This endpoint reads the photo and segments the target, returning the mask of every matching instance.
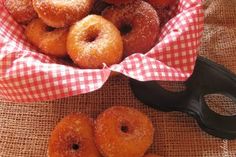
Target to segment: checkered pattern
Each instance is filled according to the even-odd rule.
[[[115,71],[123,74],[131,78],[142,81],[155,80],[184,81],[192,74],[197,54],[197,49],[200,43],[200,40],[203,29],[203,12],[200,0],[180,0],[177,6],[170,11],[170,15],[176,15],[163,27],[161,34],[160,39],[157,45],[145,54],[134,54],[128,57],[119,64],[108,67],[104,65],[103,69],[92,70],[79,68],[70,66],[59,61],[37,52],[38,50],[30,45],[26,40],[23,32],[23,28],[14,21],[4,7],[3,2],[0,0],[0,97],[11,101],[26,102],[50,100],[90,92],[98,89],[103,86],[109,76],[111,71]]]

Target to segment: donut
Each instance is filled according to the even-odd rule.
[[[66,48],[66,41],[68,33],[68,29],[64,28],[60,28],[56,29],[48,26],[40,19],[34,19],[34,20],[30,22],[27,26],[25,30],[25,34],[29,41],[34,45],[40,49],[44,54],[51,55],[57,57],[62,57],[67,55]]]
[[[102,155],[105,157],[142,157],[150,145],[152,144],[153,140],[154,129],[152,123],[147,116],[135,109],[127,107],[118,106],[114,106],[106,110],[98,116],[95,122],[95,142]]]
[[[33,8],[32,1],[30,0],[6,0],[5,2],[5,6],[6,8],[12,16],[16,21],[16,22],[20,23],[25,24],[29,22],[36,17],[37,17],[37,15]]]
[[[121,36],[119,31],[113,24],[102,17],[98,15],[90,15],[75,23],[70,29],[67,40],[67,51],[69,55],[74,62],[76,64],[80,67],[90,69],[102,68],[104,62],[108,66],[114,64],[119,63],[122,58],[123,54],[123,45]]]
[[[96,147],[94,140],[94,125],[92,120],[87,116],[83,114],[79,113],[74,113],[63,118],[56,126],[52,132],[48,143],[48,157],[101,157],[99,152]]]
[[[173,5],[177,0],[146,0],[147,2],[151,4],[154,8],[162,8]]]
[[[118,5],[131,3],[132,2],[136,0],[103,0],[106,2],[110,4]]]
[[[158,39],[160,31],[160,27],[159,18],[156,11],[155,10],[151,5],[146,2],[139,0],[138,0],[134,2],[135,3],[120,6],[118,7],[114,6],[108,8],[103,11],[102,16],[104,17],[113,23],[120,31],[121,32],[124,45],[124,53],[125,57],[130,55],[134,53],[145,53],[151,49],[156,43]]]
[[[94,0],[68,0],[64,1],[58,0],[32,0],[33,2],[33,6],[39,17],[48,25],[52,27],[57,27],[55,28],[69,26],[75,22],[79,20],[88,15],[92,8]]]
[[[142,157],[161,157],[161,156],[154,154],[147,154]]]

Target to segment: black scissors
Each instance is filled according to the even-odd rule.
[[[236,115],[230,116],[225,116],[218,114],[209,108],[207,104],[204,99],[204,96],[210,94],[222,94],[229,97],[236,103],[236,75],[229,71],[224,67],[213,62],[205,58],[199,56],[196,63],[195,69],[192,76],[185,82],[186,90],[179,92],[174,92],[168,91],[162,87],[155,81],[141,82],[131,79],[130,82],[131,88],[135,96],[143,103],[156,109],[159,109],[163,111],[178,111],[186,113],[194,117],[197,121],[200,127],[206,132],[214,136],[227,139],[236,139]]]

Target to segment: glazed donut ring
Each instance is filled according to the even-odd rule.
[[[69,55],[74,62],[76,64],[80,67],[89,69],[102,68],[104,63],[109,66],[113,64],[119,63],[122,58],[123,54],[123,45],[121,36],[118,30],[113,24],[102,17],[97,15],[90,15],[74,24],[70,29],[67,40],[67,50]]]
[[[66,41],[68,33],[68,30],[66,29],[56,29],[49,27],[45,24],[43,22],[41,19],[35,19],[27,26],[25,30],[25,34],[29,41],[34,45],[40,49],[43,53],[57,57],[62,57],[67,55],[66,48]]]
[[[95,123],[95,141],[99,150],[103,156],[108,157],[142,157],[153,141],[154,128],[151,122],[146,115],[134,109],[126,107],[116,106],[108,109],[99,115]]]
[[[145,53],[151,49],[156,43],[158,39],[160,31],[160,27],[159,18],[156,11],[155,10],[151,5],[146,2],[139,0],[138,0],[133,3],[127,5],[123,5],[119,7],[111,7],[104,10],[102,14],[105,18],[112,22],[121,32],[123,40],[124,46],[124,56],[128,56],[134,53]]]
[[[25,24],[29,22],[34,18],[38,16],[37,15],[33,8],[31,0],[6,0],[5,2],[5,6],[8,10],[9,12],[15,20],[19,23]]]
[[[55,28],[69,26],[75,22],[83,18],[88,15],[88,14],[92,8],[94,0],[68,0],[64,1],[58,0],[33,0],[33,6],[39,17],[48,25],[52,27],[57,27]]]
[[[51,157],[100,157],[100,155],[98,151],[94,142],[94,135],[93,124],[92,120],[85,115],[83,114],[71,114],[62,119],[57,125],[52,132],[49,140],[48,149],[48,156]]]

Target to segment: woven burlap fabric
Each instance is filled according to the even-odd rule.
[[[236,17],[236,1],[234,0],[207,0],[204,5],[205,9],[205,18],[204,35],[202,39],[202,45],[200,51],[200,55],[204,56],[218,63],[223,65],[235,73],[236,73]]]
[[[136,108],[148,115],[151,119],[155,127],[155,137],[154,142],[149,151],[159,154],[166,157],[236,157],[236,140],[228,141],[213,137],[203,132],[192,118],[184,114],[175,112],[169,113],[164,113],[147,107],[138,101],[133,95],[130,89],[127,78],[123,77],[118,77],[109,80],[102,89],[92,93],[48,102],[31,103],[27,104],[15,103],[0,100],[0,157],[42,157],[47,155],[47,144],[50,133],[60,119],[72,112],[82,112],[87,114],[94,118],[107,108],[113,105],[124,105]],[[210,0],[204,3],[205,11],[205,22],[204,35],[202,39],[202,45],[200,49],[200,54],[223,65],[236,74],[236,0]],[[236,105],[231,100],[220,95],[208,96],[206,98],[210,107],[216,111],[226,115],[231,115],[236,113]],[[169,89],[174,90],[182,88],[180,84],[166,82],[161,84]]]

